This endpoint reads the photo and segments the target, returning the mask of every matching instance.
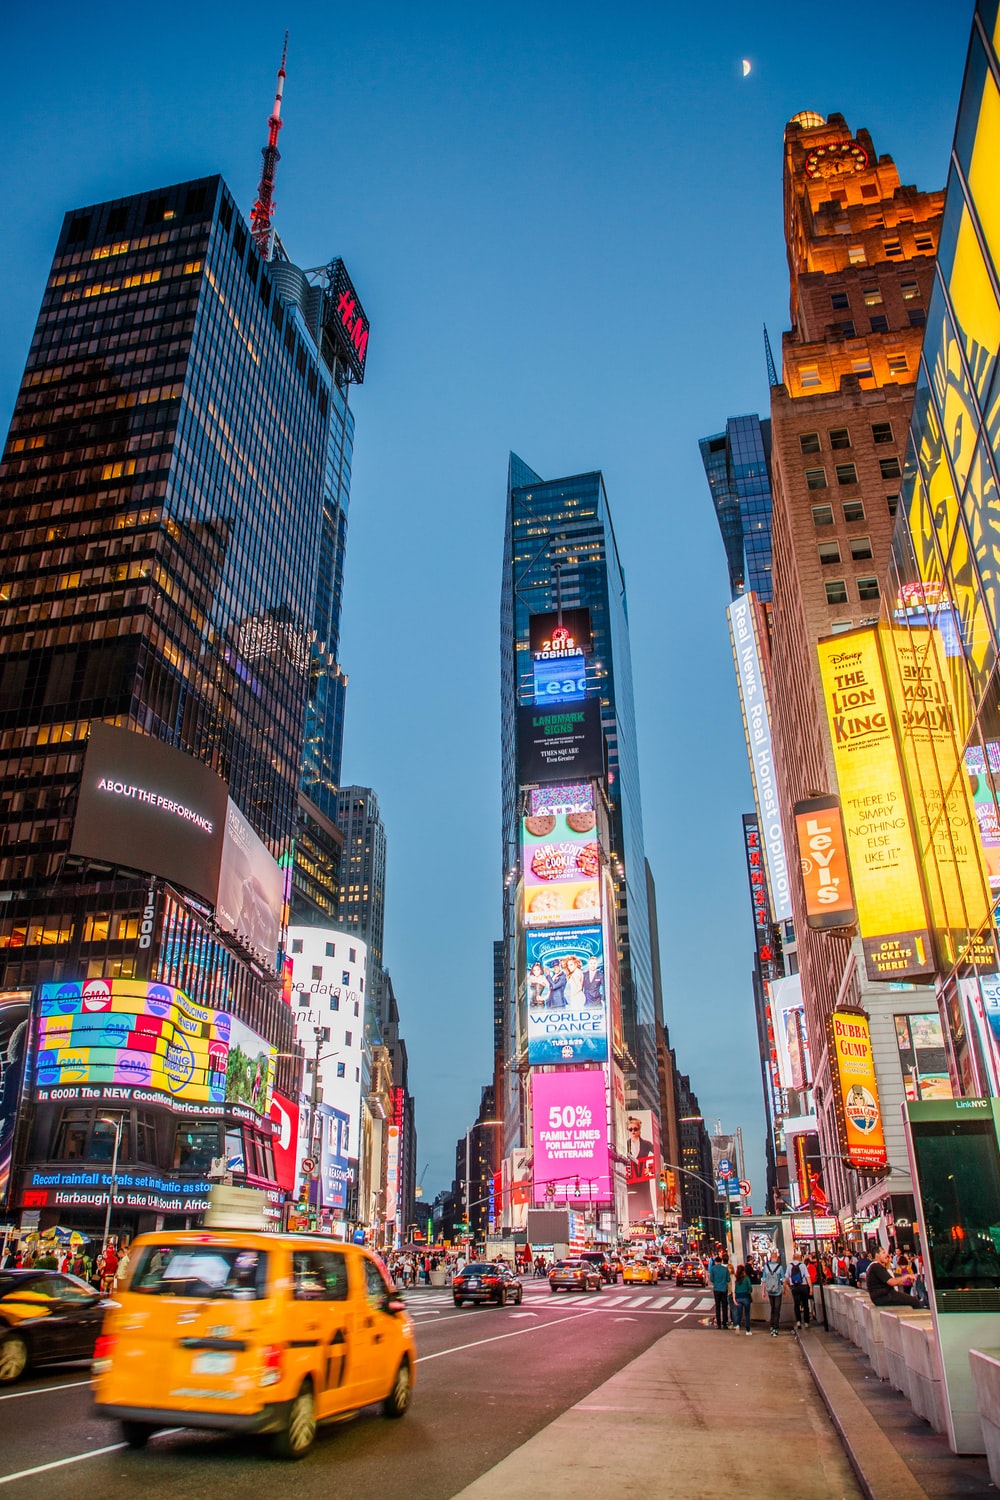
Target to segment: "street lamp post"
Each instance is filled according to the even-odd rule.
[[[112,1162],[111,1175],[102,1244],[102,1255],[106,1252],[109,1236],[111,1215],[116,1186],[117,1168],[121,1139],[125,1116],[121,1113],[117,1118],[105,1117],[99,1117],[100,1122],[114,1127],[116,1131]]]

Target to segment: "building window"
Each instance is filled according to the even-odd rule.
[[[819,490],[827,487],[827,480],[824,468],[814,468],[805,470],[806,483],[810,490]]]
[[[871,427],[873,441],[876,445],[881,444],[893,442],[893,431],[890,423],[886,422],[873,423]]]
[[[812,513],[813,519],[815,527],[825,527],[833,524],[834,519],[832,506],[828,505],[812,506]]]
[[[914,241],[915,249],[921,253],[934,253],[934,240],[932,235],[927,233],[915,234]]]
[[[884,479],[897,478],[901,477],[901,469],[898,457],[882,458],[879,462],[881,474]]]
[[[865,250],[863,245],[854,245],[849,247],[848,252],[849,263],[852,265],[861,265],[866,264],[866,257]]]
[[[137,1114],[136,1137],[136,1159],[140,1161],[155,1164],[157,1160],[155,1118],[151,1113],[140,1110]]]
[[[177,1128],[173,1157],[173,1169],[205,1175],[210,1171],[213,1159],[220,1155],[219,1144],[219,1124],[204,1122],[191,1125],[182,1125]]]
[[[353,1045],[353,1035],[352,1031],[345,1031],[345,1045],[349,1047]]]
[[[835,540],[818,544],[818,553],[821,564],[826,565],[839,563],[841,559],[839,543]]]
[[[857,484],[857,475],[855,463],[846,463],[836,465],[837,479],[839,486]]]
[[[920,290],[919,283],[915,281],[904,281],[900,283],[900,290],[904,301],[920,300]]]
[[[833,605],[846,603],[848,599],[846,584],[843,580],[827,581],[825,587],[827,603]]]
[[[325,952],[327,957],[335,957],[335,944],[331,942],[327,942],[325,946]]]
[[[849,523],[855,523],[864,520],[865,516],[863,503],[859,500],[853,500],[843,503],[843,513],[845,521]]]
[[[870,331],[873,333],[883,334],[889,332],[888,318],[883,315],[877,315],[870,318]]]
[[[805,455],[820,452],[820,443],[818,431],[809,433],[801,434],[799,439],[801,452]]]
[[[309,1005],[309,994],[305,991],[300,991],[298,997],[298,1004],[300,1008],[307,1008]]]
[[[908,372],[908,360],[905,353],[887,354],[887,361],[890,374],[904,374]]]
[[[349,971],[342,971],[342,978],[341,983],[345,986],[349,986],[351,981]]]
[[[835,292],[831,294],[831,305],[834,310],[843,310],[848,309],[850,305],[847,292]]]
[[[918,327],[923,328],[926,324],[926,315],[923,309],[910,309],[908,312],[908,320],[911,327]]]
[[[883,296],[880,288],[878,285],[861,289],[866,308],[883,304]]]
[[[339,1078],[344,1078],[346,1074],[346,1065],[342,1062],[338,1062],[336,1066],[336,1076]]]
[[[839,324],[839,330],[842,337],[846,339],[852,339],[856,337],[856,330],[854,321],[844,321]]]
[[[817,365],[808,367],[803,367],[800,372],[800,384],[803,389],[819,388],[821,381]]]
[[[898,257],[902,255],[902,246],[898,237],[894,237],[883,241],[883,247],[885,255],[889,258]]]
[[[313,981],[321,981],[323,977],[323,971],[322,966],[317,965],[313,965],[311,971],[311,976]]]
[[[52,1151],[52,1159],[57,1160],[84,1160],[86,1156],[86,1147],[91,1115],[91,1111],[84,1109],[68,1109],[63,1111]]]
[[[871,378],[873,373],[870,358],[866,356],[852,359],[852,371],[860,379]]]
[[[301,954],[303,951],[303,939],[293,939],[291,945],[291,950],[292,954]]]
[[[354,963],[357,961],[356,956],[356,950],[353,948],[349,948],[348,957],[350,963]]]
[[[859,599],[863,601],[868,600],[876,600],[880,598],[880,593],[878,581],[876,577],[865,577],[857,579]]]
[[[890,516],[894,517],[897,513],[900,496],[898,492],[886,496],[887,509]]]
[[[853,621],[849,619],[842,619],[831,622],[830,629],[832,634],[842,633],[853,628]]]
[[[836,450],[841,449],[850,449],[851,445],[849,430],[845,428],[843,429],[832,429],[829,433],[831,447]]]
[[[867,560],[873,557],[870,540],[868,535],[850,538],[850,548],[852,560]]]

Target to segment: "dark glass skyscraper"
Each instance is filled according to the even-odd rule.
[[[533,703],[533,670],[529,644],[529,616],[563,608],[589,609],[594,641],[586,667],[588,697],[598,699],[608,758],[607,783],[610,805],[610,865],[615,887],[621,955],[621,1003],[626,1053],[625,1082],[629,1106],[658,1111],[657,1029],[625,585],[602,475],[596,472],[545,482],[514,455],[510,457],[501,602],[502,803],[504,897],[503,1001],[497,1029],[502,1056],[496,1069],[502,1092],[496,1106],[505,1119],[505,1150],[522,1143],[523,1109],[517,1069],[517,998],[513,949],[516,922],[519,798],[515,709]]]
[[[727,419],[725,432],[698,441],[726,552],[732,598],[753,591],[763,603],[769,603],[772,595],[771,490],[770,470],[771,424],[754,414]]]

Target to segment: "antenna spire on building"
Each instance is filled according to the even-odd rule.
[[[273,246],[272,219],[275,207],[273,192],[277,166],[280,156],[277,145],[279,132],[282,127],[281,108],[286,71],[288,35],[286,30],[281,62],[277,75],[276,91],[272,113],[268,121],[268,143],[262,150],[263,164],[255,202],[250,214],[253,238],[263,258],[270,260]]]
[[[776,370],[771,347],[766,325],[763,325],[763,330],[769,386],[774,387],[780,383],[777,377]]]

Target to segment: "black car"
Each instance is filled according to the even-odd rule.
[[[507,1266],[493,1263],[469,1263],[453,1277],[453,1299],[456,1307],[462,1306],[464,1301],[479,1302],[494,1302],[499,1306],[503,1306],[510,1300],[519,1304],[523,1297],[523,1287],[521,1282]]]
[[[589,1262],[600,1271],[603,1281],[607,1284],[616,1284],[618,1277],[618,1273],[606,1252],[601,1250],[585,1251],[580,1252],[579,1259]]]
[[[10,1383],[20,1377],[29,1366],[43,1363],[91,1358],[108,1303],[91,1285],[74,1276],[48,1270],[11,1269],[0,1272],[0,1384]]]

